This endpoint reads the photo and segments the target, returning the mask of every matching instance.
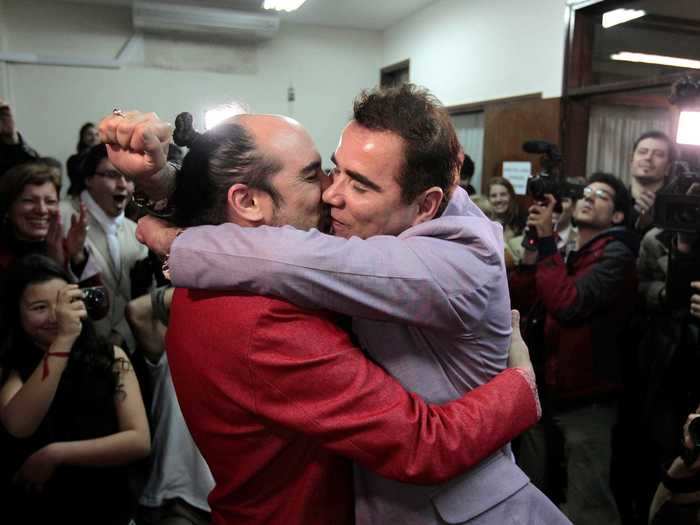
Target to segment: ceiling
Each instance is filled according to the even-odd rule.
[[[642,9],[646,11],[646,16],[606,29],[602,28],[599,15],[594,29],[593,64],[594,75],[598,75],[594,83],[601,83],[646,78],[665,74],[681,72],[685,69],[659,65],[613,61],[610,55],[624,51],[700,60],[700,11],[697,0],[637,0],[622,4],[627,9]],[[599,14],[605,10],[605,2],[597,7]]]
[[[282,12],[278,14],[282,20],[299,23],[372,30],[383,30],[415,12],[435,2],[434,0],[308,0],[297,11],[290,13]],[[225,8],[240,10],[270,12],[261,9],[262,0],[139,0],[144,3],[179,4]],[[127,7],[133,4],[132,0],[62,0],[90,4],[114,5]]]

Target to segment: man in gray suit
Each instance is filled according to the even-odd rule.
[[[500,227],[489,221],[454,182],[459,169],[459,144],[447,114],[432,96],[412,86],[363,93],[355,103],[354,119],[346,127],[334,156],[330,183],[322,197],[330,207],[334,236],[288,228],[241,228],[231,224],[188,229],[173,243],[170,260],[174,285],[195,288],[233,288],[258,294],[277,295],[302,306],[329,309],[353,316],[353,328],[365,350],[408,389],[433,402],[447,402],[484,383],[506,366],[510,329],[510,312]],[[413,486],[388,480],[359,468],[356,472],[356,521],[361,524],[524,523],[569,523],[513,463],[509,448],[497,452],[469,473],[440,486]],[[142,231],[147,238],[154,232]]]
[[[144,260],[148,254],[147,248],[135,239],[136,224],[124,216],[124,210],[134,190],[134,182],[117,170],[109,160],[105,145],[101,144],[94,147],[87,153],[83,164],[84,188],[79,196],[61,204],[61,219],[65,230],[69,227],[73,216],[80,214],[87,215],[87,235],[85,249],[88,256],[84,266],[73,270],[79,280],[104,285],[108,291],[110,300],[109,311],[105,317],[95,323],[98,334],[108,339],[113,343],[133,351],[135,347],[134,337],[125,317],[125,309],[132,296],[131,273],[138,262]]]

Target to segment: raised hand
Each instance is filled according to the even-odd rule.
[[[545,202],[536,203],[531,206],[528,210],[527,226],[531,228],[535,228],[539,237],[542,238],[552,236],[554,227],[553,222],[553,211],[556,204],[556,200],[552,194],[545,194]]]
[[[136,232],[136,236],[139,241],[147,246],[154,252],[159,255],[164,256],[170,253],[171,246],[177,236],[182,230],[163,220],[150,216],[145,216],[139,220]]]
[[[50,215],[49,229],[46,237],[47,251],[47,255],[63,266],[65,264],[66,256],[64,250],[62,227],[60,215],[59,213],[54,213]]]
[[[133,178],[137,185],[160,171],[166,166],[168,148],[172,135],[172,126],[168,123],[164,122],[154,113],[142,113],[135,110],[124,114],[112,114],[103,118],[99,125],[100,138],[107,146],[109,158],[117,170]]]
[[[7,144],[15,144],[19,142],[19,138],[16,130],[16,126],[13,113],[9,103],[0,96],[0,142]]]
[[[79,265],[83,263],[85,259],[85,254],[84,249],[88,228],[87,220],[88,221],[86,206],[81,201],[79,215],[73,215],[71,218],[71,224],[65,239],[65,247],[66,255],[72,263]]]
[[[652,223],[653,219],[653,215],[651,211],[654,205],[656,196],[654,192],[647,190],[643,190],[635,200],[634,209],[640,214],[636,222],[635,227],[640,230],[644,229]]]
[[[58,327],[58,336],[67,339],[75,340],[79,336],[82,329],[82,325],[81,320],[87,318],[87,311],[84,303],[82,299],[82,292],[76,284],[68,284],[62,288],[58,292],[55,313],[56,320]]]

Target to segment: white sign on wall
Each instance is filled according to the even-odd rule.
[[[531,162],[527,161],[503,161],[503,177],[509,181],[510,181],[514,188],[516,194],[521,195],[525,195],[526,193],[527,181],[531,173],[532,167]]]

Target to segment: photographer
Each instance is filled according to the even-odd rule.
[[[34,254],[18,260],[10,271],[1,303],[5,329],[0,341],[2,352],[3,384],[0,390],[0,421],[5,431],[0,459],[0,486],[4,498],[3,523],[54,523],[126,525],[131,521],[134,499],[130,491],[129,466],[150,453],[150,434],[139,387],[130,360],[123,350],[97,337],[81,292],[62,267],[47,257]]]
[[[576,248],[564,259],[557,248],[554,235],[552,215],[556,202],[551,194],[545,195],[545,200],[530,207],[527,224],[539,234],[535,251],[527,250],[519,267],[510,276],[513,305],[530,312],[526,335],[529,345],[539,353],[543,368],[544,421],[550,426],[545,433],[533,433],[527,439],[538,440],[556,430],[563,440],[567,480],[565,513],[576,524],[620,523],[620,519],[610,488],[611,432],[617,416],[617,402],[621,389],[621,359],[626,328],[632,314],[636,285],[635,257],[637,249],[634,236],[623,226],[630,201],[628,192],[620,180],[610,174],[596,173],[590,177],[581,198],[576,202],[573,217],[579,227]],[[550,443],[524,443],[520,458],[522,464],[534,465],[544,473],[547,469],[547,456],[555,454]],[[533,476],[543,480],[542,472],[534,472]]]

